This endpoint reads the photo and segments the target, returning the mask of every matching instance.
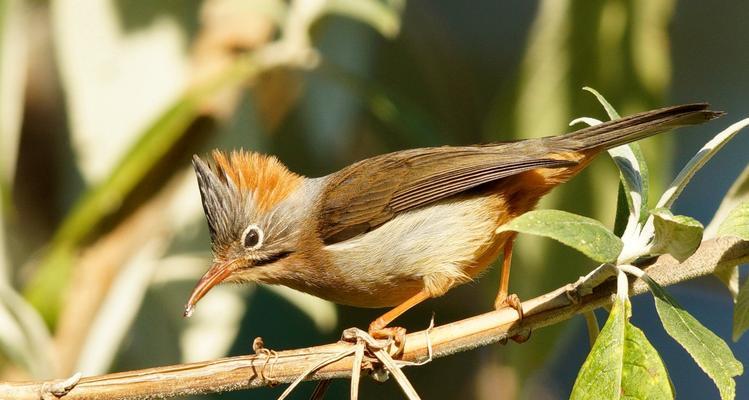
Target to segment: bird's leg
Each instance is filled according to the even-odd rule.
[[[503,255],[503,259],[500,276],[499,289],[495,302],[495,309],[501,309],[507,307],[511,307],[518,311],[521,319],[523,315],[517,295],[513,294],[509,294],[509,281],[513,246],[516,234],[512,234],[504,243]]]
[[[522,320],[524,315],[523,312],[522,305],[517,295],[509,293],[509,281],[513,246],[516,235],[514,234],[504,242],[503,259],[501,270],[499,290],[495,302],[495,309],[499,310],[506,307],[510,307],[518,311],[519,319]],[[517,335],[512,337],[513,340],[519,343],[526,341],[529,337],[530,333],[526,335]]]
[[[411,308],[431,297],[425,288],[399,305],[393,308],[372,322],[369,327],[368,331],[371,336],[377,339],[384,339],[393,338],[397,350],[394,354],[400,354],[403,350],[405,342],[405,336],[406,332],[405,328],[399,327],[387,327],[391,322]]]

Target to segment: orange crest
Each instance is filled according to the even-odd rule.
[[[220,176],[225,174],[243,193],[253,193],[254,203],[258,211],[266,212],[284,199],[302,183],[302,177],[290,171],[275,157],[243,150],[233,151],[228,155],[222,151],[214,150],[212,155]]]

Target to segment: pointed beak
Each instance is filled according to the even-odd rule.
[[[232,266],[236,260],[227,262],[214,264],[200,279],[193,290],[185,308],[183,316],[186,317],[190,317],[194,310],[196,304],[209,290],[223,281],[232,273]]]

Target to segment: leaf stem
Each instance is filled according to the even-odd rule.
[[[641,269],[637,267],[630,264],[624,264],[618,266],[619,269],[624,272],[634,276],[639,279],[641,279],[645,274],[645,272]]]
[[[590,311],[583,314],[585,319],[589,340],[590,346],[592,349],[600,332],[600,329],[597,318],[594,311]]]

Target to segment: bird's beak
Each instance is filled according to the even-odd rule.
[[[190,317],[194,310],[196,304],[209,290],[223,281],[232,273],[232,266],[236,260],[222,263],[215,263],[200,279],[193,290],[184,310],[184,317]]]

